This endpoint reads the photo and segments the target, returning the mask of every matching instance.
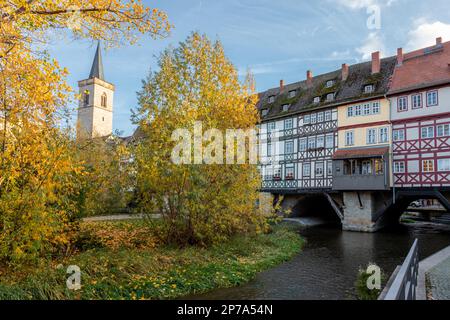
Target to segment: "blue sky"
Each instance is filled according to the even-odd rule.
[[[306,70],[311,69],[315,75],[337,69],[344,63],[350,64],[366,60],[372,51],[382,50],[382,56],[394,55],[398,46],[410,50],[433,44],[437,36],[442,36],[445,41],[450,41],[450,13],[447,0],[320,0],[316,1],[296,0],[144,0],[147,5],[165,10],[174,29],[169,37],[163,40],[153,40],[149,37],[142,37],[137,45],[111,49],[103,53],[106,80],[116,85],[114,108],[114,129],[129,135],[135,130],[130,121],[131,109],[136,107],[136,91],[140,90],[141,81],[156,64],[156,56],[169,45],[175,45],[187,37],[192,30],[206,33],[211,39],[220,39],[224,46],[226,54],[243,75],[248,67],[255,75],[257,89],[261,91],[277,86],[282,78],[288,83],[305,79]],[[76,88],[78,80],[87,78],[95,50],[95,42],[84,40],[61,39],[52,41],[48,48],[51,55],[70,71],[69,84]],[[380,8],[380,29],[369,28],[366,21],[371,18],[374,8]]]

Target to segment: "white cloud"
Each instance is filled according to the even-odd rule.
[[[431,22],[427,22],[423,20],[417,24],[416,28],[410,31],[408,35],[408,41],[406,47],[407,50],[412,50],[427,47],[435,44],[435,39],[438,37],[443,37],[443,41],[447,41],[450,40],[450,25],[439,21]]]
[[[362,60],[366,60],[371,59],[371,55],[372,53],[377,51],[381,51],[381,53],[385,52],[385,47],[383,42],[379,34],[375,32],[371,33],[370,33],[366,39],[361,47],[355,49],[360,55],[361,53],[361,58]]]

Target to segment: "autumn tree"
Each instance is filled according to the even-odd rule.
[[[256,165],[248,162],[241,164],[232,163],[220,164],[220,156],[225,155],[226,143],[220,140],[221,135],[225,136],[228,129],[253,129],[258,121],[258,114],[255,106],[256,100],[250,78],[243,85],[239,80],[237,71],[225,55],[221,42],[212,42],[205,36],[194,33],[176,49],[168,49],[159,56],[159,70],[151,73],[143,83],[143,87],[138,96],[140,106],[136,112],[135,119],[144,137],[135,150],[135,158],[139,207],[143,213],[157,213],[162,215],[164,240],[171,243],[205,245],[224,240],[237,233],[253,233],[262,231],[265,226],[264,221],[255,208],[260,183]],[[180,142],[173,134],[180,129],[185,129],[192,133],[195,125],[201,124],[203,132],[214,129],[217,137],[200,136],[206,148],[204,156],[217,157],[216,161],[189,162],[197,151],[188,143],[183,158],[188,161],[181,164],[173,160],[173,154]],[[207,147],[212,145],[217,146],[214,150]]]
[[[61,120],[68,115],[68,104],[72,96],[71,88],[65,82],[67,71],[50,58],[41,45],[50,39],[52,30],[59,32],[66,30],[77,38],[88,38],[101,39],[109,45],[135,42],[137,34],[149,34],[154,37],[165,36],[170,28],[165,13],[157,9],[147,8],[139,1],[111,0],[0,0],[0,262],[12,262],[37,257],[67,243],[67,230],[77,209],[80,178],[87,174],[85,164],[76,155],[76,147],[70,133],[61,131]]]

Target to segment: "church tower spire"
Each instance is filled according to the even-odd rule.
[[[113,113],[113,98],[115,86],[105,80],[103,64],[101,52],[101,45],[99,41],[97,47],[88,79],[79,81],[78,84],[81,97],[78,110],[77,135],[79,137],[93,138],[98,137],[106,137],[112,135]]]
[[[100,42],[99,40],[97,47],[93,62],[90,73],[89,78],[97,78],[101,80],[105,80],[104,78],[104,74],[102,58],[101,53]]]

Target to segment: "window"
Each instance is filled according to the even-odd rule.
[[[369,104],[365,104],[363,107],[363,113],[366,117],[366,115],[370,115],[371,113],[371,105]]]
[[[366,160],[362,161],[362,174],[364,175],[368,175],[372,174],[372,161],[370,160]]]
[[[285,104],[282,106],[282,110],[283,112],[287,112],[289,109],[290,105],[289,104]]]
[[[267,116],[268,112],[268,109],[263,109],[262,111],[262,115],[263,117]]]
[[[346,146],[350,146],[354,145],[354,132],[352,131],[347,131],[345,134],[345,140]]]
[[[326,138],[326,148],[333,148],[334,146],[334,136],[332,135],[327,135]]]
[[[405,162],[401,161],[396,161],[398,162],[394,162],[394,173],[405,173]]]
[[[333,101],[334,99],[334,93],[329,93],[328,95],[327,93],[326,100],[329,101]]]
[[[325,143],[324,138],[325,140],[324,136],[318,136],[317,139],[317,148],[324,148],[325,145],[323,144]]]
[[[103,93],[101,97],[101,107],[102,107],[106,108],[107,106],[107,97],[106,93]]]
[[[292,166],[287,166],[286,169],[285,175],[285,179],[289,180],[293,180],[295,175],[294,172],[294,167]]]
[[[306,151],[307,147],[307,140],[306,138],[303,138],[299,139],[299,150],[302,151]]]
[[[408,111],[408,98],[406,97],[399,97],[397,102],[398,106],[397,105],[398,112]]]
[[[421,132],[421,138],[423,139],[427,139],[434,138],[434,128],[431,126],[427,127],[422,127]]]
[[[367,129],[367,144],[375,144],[376,142],[376,129]]]
[[[275,122],[272,122],[268,123],[268,132],[270,132],[275,131],[276,125],[275,127]]]
[[[378,175],[382,175],[384,172],[384,164],[383,160],[379,159],[375,159],[375,174]]]
[[[334,80],[330,80],[326,82],[326,87],[329,88],[333,86],[334,84]]]
[[[389,141],[388,134],[388,128],[386,127],[379,129],[379,143],[387,143]]]
[[[361,116],[362,114],[362,110],[361,105],[358,105],[354,107],[354,115],[357,116]]]
[[[393,140],[396,141],[404,141],[405,139],[405,133],[404,129],[400,129],[396,130],[393,130]]]
[[[312,137],[308,138],[308,149],[312,150],[315,149],[316,149],[316,141],[315,137]]]
[[[313,103],[318,104],[316,103],[320,103],[320,97],[314,97],[313,102]]]
[[[348,106],[347,113],[347,117],[353,117],[354,115],[354,109],[351,105],[349,108]]]
[[[312,115],[311,113],[311,123],[314,124],[317,122],[317,114],[313,113]]]
[[[285,144],[285,154],[290,154],[294,153],[294,145],[293,141],[287,141]]]
[[[311,123],[311,119],[310,115],[305,115],[303,118],[303,123],[305,124],[309,124]]]
[[[371,93],[374,91],[374,86],[372,85],[367,85],[364,87],[364,91],[366,94]]]
[[[429,107],[433,106],[437,106],[438,104],[438,91],[436,90],[432,91],[427,92],[427,106]]]
[[[293,90],[289,91],[289,98],[292,98],[296,96],[296,90]]]
[[[275,168],[274,171],[273,179],[278,180],[282,179],[281,178],[281,168]]]
[[[372,105],[372,114],[379,114],[380,112],[380,103],[378,102],[374,102]]]
[[[332,176],[333,170],[333,165],[332,161],[328,161],[327,166],[327,174],[328,176]]]
[[[87,90],[84,94],[84,106],[88,106],[89,104],[89,93]]]
[[[319,123],[324,121],[324,114],[323,112],[319,112],[317,115],[317,122]]]
[[[411,100],[412,98],[412,109],[417,109],[422,108],[422,94],[414,94],[416,95],[412,95]]]
[[[310,176],[311,172],[311,165],[310,163],[306,163],[304,164],[303,165],[303,176]]]
[[[325,121],[331,121],[332,119],[332,112],[330,111],[326,111],[325,114]]]
[[[273,103],[275,100],[275,96],[271,95],[273,96],[269,96],[268,101],[268,103]]]
[[[269,143],[267,145],[267,156],[270,157],[272,156],[272,145],[273,144]]]
[[[266,171],[266,180],[272,180],[273,178],[273,169],[271,168],[267,168]]]
[[[437,136],[440,137],[449,136],[450,134],[450,125],[448,124],[444,124],[446,125],[438,125],[437,128]]]
[[[323,176],[324,170],[324,163],[322,162],[318,162],[317,164],[316,162],[315,171],[315,175],[318,176]]]
[[[293,128],[293,119],[286,119],[284,122],[284,126],[285,130],[288,130]]]
[[[438,159],[438,171],[442,172],[443,171],[450,171],[450,159],[448,158],[446,159]]]
[[[422,171],[425,172],[434,172],[434,161],[432,160],[423,160],[422,163]]]

